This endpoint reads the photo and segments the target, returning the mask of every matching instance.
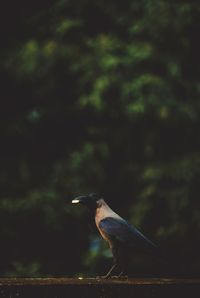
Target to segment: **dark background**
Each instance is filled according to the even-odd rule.
[[[132,276],[198,276],[200,272],[200,140],[199,136],[200,128],[200,4],[196,1],[131,0],[123,1],[86,0],[28,1],[20,0],[3,2],[0,10],[1,62],[0,77],[1,82],[0,95],[0,276],[93,276],[106,272],[111,262],[108,247],[101,241],[87,212],[83,207],[71,205],[70,200],[78,195],[93,192],[101,193],[112,207],[160,246],[174,266],[155,260],[133,257],[131,271]]]

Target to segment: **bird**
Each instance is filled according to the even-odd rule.
[[[97,228],[104,240],[107,241],[112,252],[114,262],[112,266],[106,275],[102,276],[104,278],[108,278],[112,276],[112,272],[118,268],[119,272],[118,278],[119,277],[123,276],[129,262],[130,262],[129,257],[131,252],[135,251],[154,255],[159,254],[158,247],[150,240],[145,236],[134,226],[129,223],[119,215],[110,208],[102,196],[95,193],[91,193],[91,194],[79,196],[72,200],[73,205],[79,203],[85,206],[90,210],[94,217]]]

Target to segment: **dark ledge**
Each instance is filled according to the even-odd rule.
[[[130,279],[114,278],[105,280],[100,278],[24,278],[0,278],[0,298],[21,298],[19,297],[28,298],[59,298],[73,298],[77,297],[82,298],[137,298],[160,297],[165,298],[182,297],[200,297],[200,279],[189,279],[151,278],[138,278]]]
[[[115,277],[107,279],[99,278],[81,278],[83,277],[75,278],[68,278],[62,277],[64,278],[0,278],[0,287],[5,286],[10,286],[15,285],[20,286],[27,285],[25,286],[34,285],[42,285],[46,286],[51,285],[93,285],[91,284],[98,285],[116,285],[114,284],[123,285],[172,285],[178,284],[176,285],[187,284],[200,284],[200,279],[182,279],[160,278],[125,278],[127,277],[119,278]]]

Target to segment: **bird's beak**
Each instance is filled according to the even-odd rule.
[[[71,201],[73,202],[71,203],[75,204],[80,203],[80,200],[76,199],[75,199]]]
[[[84,196],[80,196],[72,200],[72,203],[75,204],[84,202],[84,200],[88,197]]]

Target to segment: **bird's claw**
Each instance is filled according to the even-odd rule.
[[[98,276],[95,278],[100,279],[128,279],[128,276],[126,275],[105,275],[103,276]]]
[[[109,275],[104,275],[102,276],[98,276],[95,278],[100,279],[107,279],[112,277]]]
[[[118,275],[116,276],[112,276],[109,278],[118,279],[128,279],[128,276],[126,275]]]

